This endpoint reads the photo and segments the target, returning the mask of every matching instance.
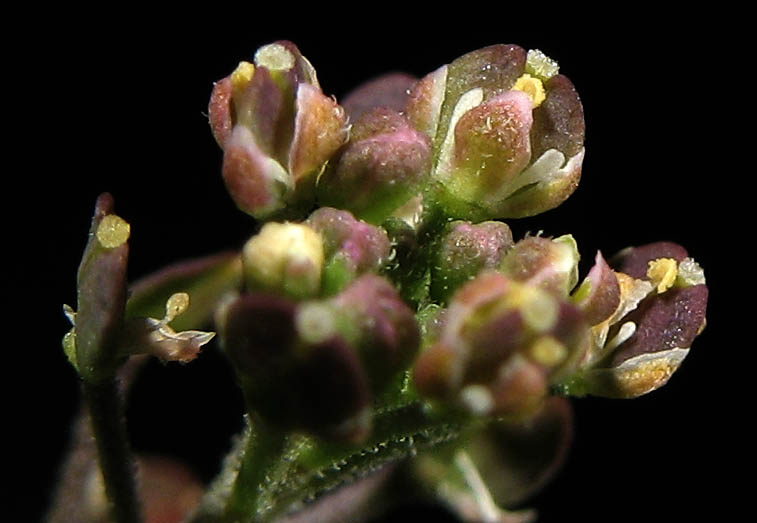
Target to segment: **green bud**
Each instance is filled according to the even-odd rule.
[[[263,290],[281,293],[288,296],[299,299],[318,296],[321,288],[321,275],[324,264],[323,242],[321,236],[309,226],[302,224],[269,222],[244,245],[242,258],[245,282],[248,290]]]

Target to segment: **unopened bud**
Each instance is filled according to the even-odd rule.
[[[522,415],[537,408],[546,395],[549,384],[576,366],[588,344],[588,330],[577,308],[537,286],[512,280],[497,272],[492,271],[483,273],[460,289],[453,297],[446,314],[439,341],[421,354],[414,368],[415,383],[423,393],[440,398],[456,398],[476,413]]]
[[[295,298],[315,297],[319,292],[321,287],[321,274],[324,263],[323,243],[321,237],[315,230],[303,224],[269,222],[245,244],[243,251],[243,268],[247,287],[251,290],[264,290],[282,293]]]
[[[521,47],[510,45],[497,45],[469,53],[420,80],[409,93],[407,112],[410,122],[432,139],[435,161],[431,176],[441,184],[435,197],[449,216],[481,220],[499,218],[530,216],[556,207],[574,191],[580,178],[584,134],[583,109],[572,85],[564,76],[557,74],[557,64],[539,51],[525,52]]]
[[[240,209],[258,218],[284,213],[287,208],[292,215],[312,205],[315,195],[315,180],[325,164],[347,138],[347,124],[344,112],[333,100],[322,93],[311,65],[291,42],[281,41],[261,47],[255,55],[255,63],[242,62],[232,74],[215,85],[209,105],[209,117],[214,136],[224,151],[223,177],[229,193]]]
[[[380,270],[387,262],[391,253],[391,244],[385,230],[356,219],[350,212],[328,207],[322,207],[312,213],[305,223],[319,233],[323,239],[325,262],[322,287],[324,294],[331,295],[341,290],[351,281],[362,273]]]
[[[306,311],[308,318],[299,318],[297,323],[303,338],[312,339],[332,334],[342,337],[359,352],[361,361],[369,374],[374,389],[381,389],[390,378],[408,365],[417,352],[420,342],[420,331],[412,310],[402,300],[397,291],[388,280],[372,274],[365,274],[354,281],[339,294],[325,302],[303,306],[301,314]]]
[[[582,283],[573,293],[572,297],[577,306],[582,310],[587,321],[591,325],[596,325],[610,317],[617,309],[620,303],[621,293],[620,286],[617,277],[599,252],[597,252],[594,265]]]
[[[483,270],[497,268],[507,252],[513,245],[512,233],[505,223],[492,221],[475,224],[464,221],[455,221],[447,225],[437,246],[431,268],[431,297],[438,301],[445,301],[462,285],[471,280]]]
[[[567,297],[569,293],[578,282],[578,266],[579,256],[576,243],[571,234],[552,239],[536,236],[527,237],[519,241],[510,249],[500,265],[499,270],[509,277],[517,281],[540,287],[562,297]]]
[[[321,435],[355,442],[365,437],[370,429],[370,391],[365,373],[357,353],[347,342],[337,335],[318,341],[311,341],[302,336],[298,324],[298,307],[296,303],[282,297],[264,294],[246,294],[224,307],[218,318],[222,339],[222,347],[234,366],[249,405],[270,422],[283,428],[307,430]]]
[[[349,210],[358,217],[374,224],[380,224],[396,209],[418,193],[429,172],[431,159],[430,141],[425,135],[411,127],[404,116],[397,112],[386,108],[377,108],[367,113],[352,127],[349,141],[332,168],[327,170],[318,182],[318,199],[322,204]]]

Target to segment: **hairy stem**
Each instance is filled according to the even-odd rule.
[[[292,436],[271,427],[253,413],[250,413],[251,433],[243,452],[244,452],[240,468],[226,506],[224,521],[263,521],[271,510],[276,500],[270,498],[270,484],[277,482],[279,475],[284,472],[280,470],[287,462],[285,456],[291,443]]]
[[[136,523],[142,521],[140,504],[136,492],[135,472],[136,466],[130,450],[126,434],[121,397],[116,379],[112,378],[100,383],[83,382],[83,391],[97,448],[98,458],[108,500],[112,519],[116,523]]]

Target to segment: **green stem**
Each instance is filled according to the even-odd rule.
[[[270,490],[270,484],[277,482],[277,469],[282,467],[284,455],[292,437],[268,425],[258,416],[252,413],[250,415],[251,433],[243,452],[242,462],[227,502],[223,521],[264,521],[276,500],[269,499]]]
[[[111,517],[115,523],[137,523],[141,521],[141,510],[136,491],[135,476],[136,468],[127,440],[121,398],[116,379],[109,379],[101,383],[91,383],[83,380],[83,391],[97,448],[98,458],[108,500],[110,505]]]

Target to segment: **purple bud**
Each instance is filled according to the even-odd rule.
[[[327,262],[337,256],[345,260],[356,274],[380,269],[387,261],[391,252],[391,244],[386,233],[383,229],[357,220],[350,212],[328,207],[322,207],[312,213],[306,223],[322,236],[324,244],[324,251]]]
[[[342,105],[351,121],[357,121],[364,114],[377,107],[385,107],[397,111],[402,111],[406,108],[409,90],[418,79],[405,73],[389,73],[365,82],[346,95],[342,101]]]
[[[650,392],[664,385],[686,357],[695,338],[704,329],[708,295],[703,269],[689,257],[683,247],[669,242],[659,242],[643,246],[624,250],[613,260],[623,272],[614,273],[620,287],[619,305],[610,317],[593,327],[594,343],[578,373],[564,384],[567,392],[573,394],[591,394],[610,397],[631,398]]]
[[[92,219],[89,238],[79,266],[77,277],[77,313],[68,308],[64,308],[75,327],[64,339],[67,354],[83,379],[93,383],[112,377],[123,357],[119,350],[124,322],[124,318],[127,295],[127,279],[129,224],[113,213],[114,203],[111,194],[103,193],[98,197]]]
[[[232,74],[215,85],[209,105],[209,119],[214,136],[224,150],[224,179],[230,194],[240,209],[258,218],[266,218],[289,207],[292,214],[311,206],[314,199],[315,180],[325,164],[347,138],[347,122],[343,109],[321,92],[313,68],[292,43],[281,41],[261,47],[255,54],[255,63],[242,62]]]
[[[351,327],[358,333],[355,345],[361,353],[361,358],[375,382],[381,382],[403,369],[413,360],[420,343],[420,331],[412,309],[405,304],[394,287],[388,280],[372,274],[366,274],[356,280],[340,294],[333,298],[334,307],[353,322]]]
[[[535,286],[514,281],[499,273],[491,271],[483,273],[459,290],[450,303],[439,341],[421,354],[414,367],[414,379],[420,391],[431,396],[457,400],[473,412],[481,414],[524,415],[537,409],[545,398],[549,384],[575,368],[588,346],[588,329],[576,307]]]
[[[499,270],[514,280],[543,288],[560,297],[566,297],[576,284],[578,279],[578,266],[579,256],[575,241],[570,234],[553,239],[536,236],[527,237],[519,241],[510,249],[500,265]]]
[[[380,224],[396,209],[418,193],[429,171],[431,159],[430,143],[426,136],[411,127],[405,117],[394,111],[384,108],[377,108],[365,114],[352,128],[350,139],[335,164],[322,175],[318,182],[318,199],[321,204],[350,210],[356,216],[371,223]]]
[[[550,149],[556,149],[568,158],[572,157],[579,153],[583,147],[585,130],[584,114],[582,104],[574,87],[568,78],[563,75],[557,75],[545,82],[546,98],[542,104],[533,110],[533,125],[531,131],[531,141],[533,157],[537,158]]]
[[[530,216],[554,208],[572,194],[580,180],[584,134],[583,109],[574,88],[567,78],[557,74],[557,64],[539,52],[529,52],[528,57],[522,47],[497,45],[469,53],[420,80],[409,93],[407,112],[411,124],[432,138],[435,162],[431,176],[440,183],[435,199],[448,216],[480,220]]]
[[[445,301],[462,285],[473,278],[484,269],[497,269],[506,253],[513,245],[512,233],[505,223],[492,221],[475,224],[465,221],[455,221],[447,225],[436,248],[431,268],[431,295],[434,300]]]
[[[343,440],[358,441],[366,436],[370,428],[370,404],[371,396],[366,375],[357,353],[340,336],[333,336],[316,343],[309,343],[299,335],[297,320],[298,307],[294,302],[277,296],[262,294],[248,294],[242,296],[224,308],[219,315],[222,345],[237,372],[247,400],[251,406],[270,422],[286,428],[302,429]]]
[[[340,337],[347,341],[358,353],[365,369],[369,374],[374,391],[380,389],[397,373],[408,366],[417,352],[420,342],[420,331],[413,311],[402,300],[397,291],[388,280],[372,274],[365,274],[354,281],[339,294],[328,300],[305,303],[298,312],[297,327],[301,337],[309,343],[316,344],[334,337]]]
[[[589,272],[579,288],[573,294],[573,298],[576,304],[582,311],[589,325],[596,325],[610,317],[617,309],[620,303],[620,285],[615,274],[598,251],[595,258],[595,264]]]

